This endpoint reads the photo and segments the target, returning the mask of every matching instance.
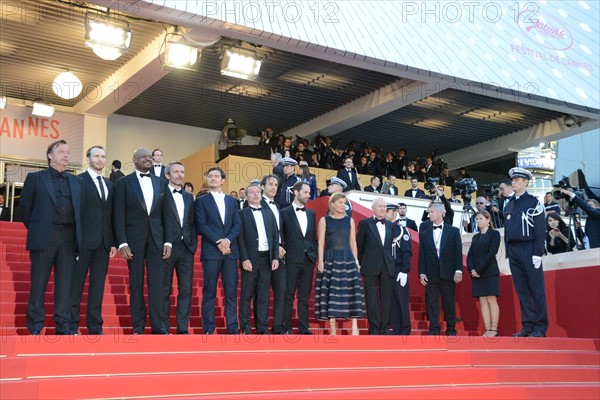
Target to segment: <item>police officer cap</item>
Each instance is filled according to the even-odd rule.
[[[389,210],[398,210],[399,208],[400,207],[396,204],[392,204],[388,203],[386,204],[386,208],[389,212]]]
[[[298,165],[298,163],[295,159],[287,157],[286,157],[282,159],[282,165],[285,166],[291,165],[289,166],[294,166]]]
[[[347,186],[346,182],[342,180],[341,179],[336,177],[332,177],[331,180],[331,184],[336,184],[341,186],[345,189]]]
[[[523,168],[518,167],[514,167],[509,170],[509,175],[511,179],[514,178],[523,178],[528,180],[532,180],[533,178],[532,174],[530,172]]]
[[[255,186],[260,186],[261,181],[259,180],[261,179],[253,179],[250,181],[250,185]]]

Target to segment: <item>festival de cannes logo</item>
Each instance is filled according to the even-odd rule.
[[[556,18],[544,13],[527,10],[522,12],[518,16],[518,26],[522,33],[529,39],[541,46],[548,49],[555,50],[566,50],[572,47],[574,40],[572,35],[565,25]]]

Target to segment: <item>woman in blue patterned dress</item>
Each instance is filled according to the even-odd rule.
[[[353,219],[346,215],[346,196],[342,193],[334,193],[329,200],[330,214],[320,220],[318,228],[318,270],[315,288],[315,311],[317,320],[329,320],[329,335],[336,335],[336,318],[352,319],[352,335],[359,335],[357,319],[365,317],[365,308],[364,291],[357,256],[355,225]]]

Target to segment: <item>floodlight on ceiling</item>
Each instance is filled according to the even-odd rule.
[[[0,99],[0,109],[5,109],[7,104],[7,97],[5,96],[1,96]]]
[[[116,21],[106,22],[99,19],[94,19],[88,12],[85,19],[86,37],[85,35],[86,46],[91,47],[95,54],[102,59],[111,61],[116,59],[127,52],[130,46],[133,34],[127,21]],[[105,16],[109,19],[110,15]]]
[[[40,99],[36,99],[33,104],[32,116],[33,115],[43,117],[47,117],[49,118],[53,116],[55,112],[55,108],[51,105],[47,103],[43,102],[44,101]]]
[[[221,74],[238,78],[251,80],[256,78],[259,73],[261,65],[261,61],[255,53],[251,51],[247,51],[239,48],[229,48],[224,51],[221,63]]]
[[[53,83],[52,88],[55,94],[60,97],[66,99],[72,99],[80,95],[82,91],[82,83],[78,77],[74,73],[70,71],[66,71],[61,73],[54,79]]]
[[[166,45],[165,58],[165,66],[171,68],[191,70],[195,70],[199,57],[200,51],[197,47],[187,44],[187,39],[183,35],[176,31],[175,33],[170,33],[165,36]]]

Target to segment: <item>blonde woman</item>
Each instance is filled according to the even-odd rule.
[[[501,238],[499,232],[493,229],[491,221],[491,216],[488,211],[483,210],[478,212],[475,217],[479,233],[474,236],[467,257],[467,269],[469,270],[472,280],[472,296],[478,298],[480,302],[482,316],[486,330],[483,336],[488,337],[498,336],[499,307],[497,302],[497,298],[500,293],[500,285],[499,270],[496,258],[500,243]]]
[[[315,288],[315,311],[317,320],[329,320],[329,335],[336,335],[336,318],[350,318],[352,322],[352,335],[359,335],[357,319],[365,317],[365,304],[362,280],[360,274],[360,266],[357,260],[357,250],[354,220],[346,215],[346,198],[344,193],[333,193],[329,200],[330,214],[319,221],[318,230],[318,270]]]

